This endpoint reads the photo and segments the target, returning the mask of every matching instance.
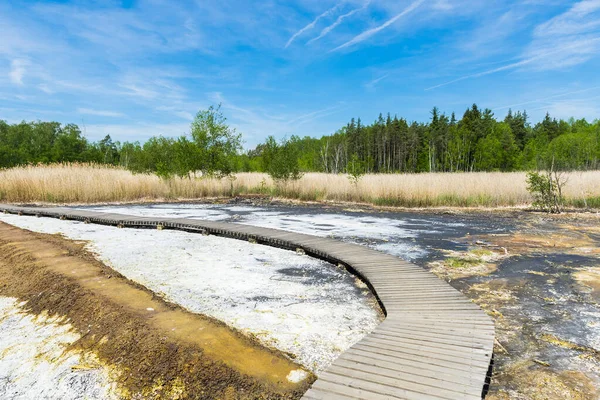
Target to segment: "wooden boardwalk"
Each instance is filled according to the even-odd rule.
[[[55,207],[47,208],[0,205],[0,210],[9,213],[50,217],[123,227],[172,229],[224,236],[292,250],[302,249],[306,254],[343,266],[366,282],[377,297],[387,318],[372,332],[341,355],[317,380],[303,398],[308,399],[359,399],[372,400],[395,399],[480,399],[485,397],[491,366],[494,337],[494,322],[477,306],[456,290],[424,269],[395,257],[359,245],[344,243],[337,240],[278,230],[238,224],[188,219],[150,218]]]

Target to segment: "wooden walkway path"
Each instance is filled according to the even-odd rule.
[[[490,373],[494,340],[494,325],[492,320],[477,306],[456,290],[424,269],[395,257],[359,245],[344,243],[337,240],[278,230],[238,224],[188,219],[150,218],[64,208],[46,208],[0,205],[0,210],[9,213],[50,217],[123,227],[172,229],[230,237],[293,250],[302,249],[306,254],[343,266],[366,282],[377,297],[387,317],[376,329],[345,352],[325,371],[321,373],[311,389],[304,395],[303,399],[359,399],[372,400],[395,399],[480,399],[485,397]]]

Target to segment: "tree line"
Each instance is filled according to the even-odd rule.
[[[119,165],[136,172],[151,172],[163,176],[186,176],[191,172],[201,171],[207,174],[227,174],[238,171],[268,172],[277,179],[297,178],[302,172],[311,171],[333,173],[390,173],[492,171],[510,171],[543,169],[553,165],[555,169],[572,170],[590,170],[600,168],[600,121],[589,122],[584,119],[558,120],[547,114],[543,120],[532,125],[525,111],[509,112],[503,119],[497,119],[490,109],[481,109],[474,103],[458,120],[454,113],[447,115],[433,108],[428,122],[409,121],[395,115],[380,115],[373,123],[365,125],[360,118],[353,119],[335,133],[318,138],[294,136],[278,141],[272,135],[263,143],[248,151],[242,152],[241,135],[228,126],[219,106],[200,111],[191,124],[190,133],[176,138],[157,136],[143,142],[114,142],[109,135],[97,142],[88,142],[77,125],[52,122],[23,122],[12,125],[0,120],[0,168],[33,163],[72,162],[92,162]]]
[[[567,170],[588,170],[600,168],[600,121],[588,122],[584,119],[558,120],[547,114],[543,120],[533,125],[529,121],[526,111],[508,112],[504,119],[498,121],[491,110],[474,105],[465,111],[459,121],[453,112],[449,117],[433,107],[430,120],[426,123],[414,122],[388,114],[380,117],[370,125],[363,124],[360,118],[354,119],[335,133],[317,139],[309,137],[301,138],[293,136],[279,144],[298,156],[299,170],[338,173],[360,168],[365,173],[465,172],[480,171],[510,171],[543,169],[551,167]],[[268,141],[247,153],[247,170],[255,169],[268,146]]]

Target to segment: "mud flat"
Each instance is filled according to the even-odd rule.
[[[598,273],[600,266],[600,214],[587,214],[552,216],[523,212],[463,212],[431,213],[382,211],[356,208],[348,209],[319,206],[293,206],[261,203],[256,206],[238,203],[217,205],[197,204],[172,204],[108,207],[93,207],[98,211],[160,216],[177,216],[243,223],[331,237],[367,246],[405,258],[437,274],[485,309],[495,319],[497,340],[492,381],[488,398],[497,400],[600,399],[600,315]]]
[[[382,318],[375,299],[367,288],[347,272],[328,263],[293,252],[238,240],[168,230],[124,229],[72,221],[0,214],[0,219],[19,227],[42,233],[59,233],[70,239],[84,241],[86,249],[94,253],[97,259],[129,279],[149,289],[155,294],[192,312],[212,317],[257,340],[266,347],[274,348],[292,357],[294,361],[317,374],[329,366],[340,354],[375,328]]]
[[[32,317],[27,322],[37,325],[37,331],[50,324],[64,336],[55,347],[56,355],[52,360],[75,358],[65,364],[72,370],[96,370],[98,375],[89,379],[105,379],[90,385],[101,399],[103,389],[121,398],[176,398],[239,399],[262,398],[285,399],[299,398],[314,379],[313,375],[281,353],[267,348],[213,319],[191,313],[158,297],[152,292],[104,265],[84,249],[84,245],[57,236],[30,232],[0,222],[0,295],[7,311],[0,321],[0,327],[7,324],[7,317],[17,321]],[[14,347],[8,346],[3,353],[8,355]],[[60,340],[60,335],[52,334],[53,340]]]

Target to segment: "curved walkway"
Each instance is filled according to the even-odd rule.
[[[395,399],[480,399],[485,396],[491,364],[494,339],[494,325],[492,320],[476,305],[448,284],[422,268],[393,256],[381,253],[360,245],[344,243],[337,240],[278,230],[238,224],[188,219],[155,218],[141,217],[56,207],[46,208],[0,205],[0,210],[8,213],[50,217],[123,227],[171,229],[230,237],[293,250],[303,250],[306,254],[343,266],[366,282],[377,297],[387,318],[372,332],[341,355],[317,380],[303,398],[308,399],[359,399],[372,400]]]

